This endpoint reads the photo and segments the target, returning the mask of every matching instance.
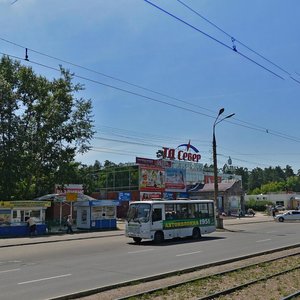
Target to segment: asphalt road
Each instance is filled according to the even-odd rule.
[[[3,248],[0,249],[0,280],[1,300],[22,299],[22,300],[49,299],[63,295],[139,278],[223,260],[299,243],[300,239],[299,223],[286,223],[267,222],[263,223],[243,224],[226,227],[233,231],[216,232],[206,236],[200,241],[195,241],[187,239],[166,242],[161,245],[156,245],[151,242],[143,242],[139,245],[133,244],[130,239],[123,236],[67,241],[52,243]]]

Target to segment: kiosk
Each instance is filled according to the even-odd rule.
[[[90,200],[88,201],[79,201],[74,204],[76,208],[77,212],[77,229],[117,229],[116,214],[116,208],[120,203],[116,200]]]
[[[51,202],[47,201],[0,201],[0,237],[17,236],[29,236],[29,229],[26,221],[28,217],[33,218],[36,224],[36,231],[37,235],[41,235],[46,233],[45,214],[46,209],[51,206]]]

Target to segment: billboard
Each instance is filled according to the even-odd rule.
[[[67,184],[62,186],[57,184],[55,186],[55,193],[59,195],[57,198],[62,202],[66,201],[69,202],[74,202],[78,200],[84,193],[83,185],[81,184]]]
[[[140,191],[158,191],[160,192],[164,190],[165,186],[164,178],[165,174],[165,172],[162,168],[149,166],[140,166],[139,169],[139,187]]]
[[[182,169],[170,168],[169,168],[165,170],[165,189],[166,191],[177,192],[185,192],[186,190],[186,171]]]

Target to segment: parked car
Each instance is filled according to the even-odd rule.
[[[275,209],[277,209],[277,211],[284,211],[285,209],[286,208],[282,205],[277,205],[276,204]]]
[[[289,221],[300,221],[300,211],[298,210],[291,210],[293,211],[288,211],[282,214],[280,214],[276,215],[275,220],[280,222]]]

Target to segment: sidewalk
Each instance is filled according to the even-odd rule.
[[[118,220],[117,225],[117,229],[113,230],[93,231],[85,231],[74,229],[74,234],[66,234],[66,229],[53,228],[51,233],[42,236],[30,237],[4,238],[0,238],[0,248],[6,247],[27,245],[45,243],[65,241],[98,238],[110,237],[115,236],[124,236],[125,222],[121,220]],[[274,221],[273,217],[260,213],[256,213],[255,217],[247,217],[247,216],[239,218],[228,217],[224,217],[223,220],[224,228],[237,225],[244,224]]]
[[[257,212],[256,212],[255,216],[247,216],[247,215],[240,218],[236,217],[224,217],[223,219],[224,227],[232,225],[246,224],[251,223],[270,222],[274,222],[274,218],[271,216],[266,215],[265,213]]]

